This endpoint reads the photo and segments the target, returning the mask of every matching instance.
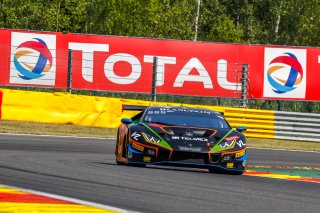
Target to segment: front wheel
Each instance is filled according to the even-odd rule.
[[[125,136],[125,138],[123,142],[121,144],[121,141],[119,137],[118,138],[115,152],[116,154],[116,163],[119,165],[126,165],[128,163],[127,154],[127,146],[126,148],[127,140],[127,136]]]

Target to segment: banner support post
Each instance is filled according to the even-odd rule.
[[[2,101],[3,97],[3,93],[0,89],[0,121],[2,117]]]
[[[156,94],[157,78],[157,71],[158,63],[158,59],[157,57],[153,57],[153,68],[152,83],[152,101],[155,102],[156,102]]]
[[[69,49],[68,52],[68,73],[67,86],[67,90],[71,95],[72,89],[72,53],[73,53],[71,49]]]
[[[241,87],[241,107],[242,107],[246,108],[247,106],[247,90],[248,74],[248,64],[243,64],[242,66],[242,70]]]

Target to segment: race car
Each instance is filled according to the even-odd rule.
[[[132,106],[124,106],[124,110],[139,110],[140,112],[132,118],[122,118],[117,134],[117,140],[115,152],[117,164],[122,165],[144,166],[149,165],[156,165],[179,166],[195,168],[203,168],[212,173],[224,173],[240,175],[244,172],[247,161],[246,138],[243,133],[247,127],[240,126],[233,130],[222,113],[206,109],[175,106],[150,106],[146,107]]]

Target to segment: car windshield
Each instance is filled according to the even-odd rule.
[[[197,113],[191,112],[168,111],[156,109],[152,109],[147,111],[142,119],[142,122],[149,123],[155,123],[167,125],[178,126],[185,126],[198,127],[207,128],[220,129],[222,128],[227,129],[231,128],[227,122],[222,115],[218,115],[218,114],[207,111],[198,111]]]

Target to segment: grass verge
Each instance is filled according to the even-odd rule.
[[[116,129],[93,127],[81,126],[69,124],[53,124],[49,123],[27,122],[18,121],[0,120],[0,133],[7,133],[26,134],[49,135],[75,136],[88,137],[100,137],[98,138],[115,137],[116,135]]]
[[[0,120],[0,133],[32,134],[53,135],[73,136],[94,137],[105,138],[116,137],[116,129],[80,126],[69,124],[53,124],[47,123],[25,122],[18,121]],[[316,151],[320,151],[320,143],[314,142],[292,141],[284,140],[268,139],[252,138],[248,138],[247,145],[250,147],[263,148],[284,149],[297,150]]]

